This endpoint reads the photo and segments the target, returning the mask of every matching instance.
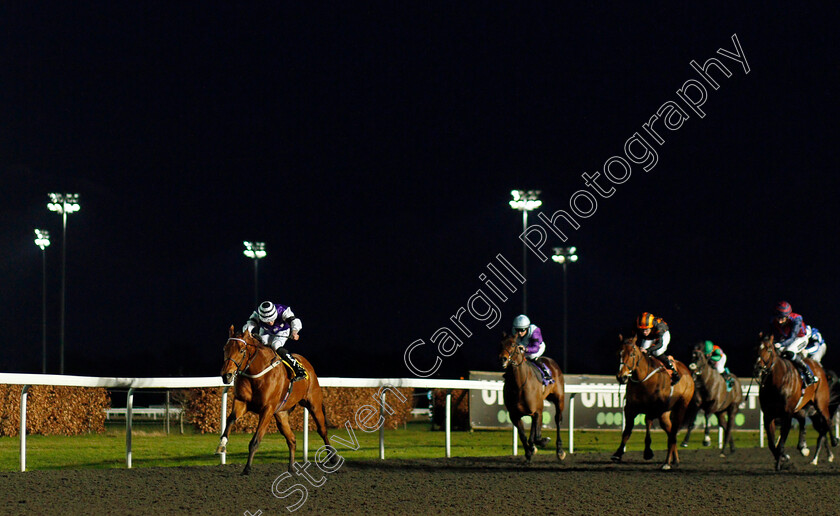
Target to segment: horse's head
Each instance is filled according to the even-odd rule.
[[[524,348],[520,345],[516,345],[516,337],[513,335],[509,335],[505,332],[500,343],[500,348],[499,357],[503,369],[507,369],[509,365],[519,366],[524,360]]]
[[[257,339],[250,334],[247,330],[243,333],[236,333],[232,325],[229,331],[229,337],[224,348],[224,361],[221,374],[224,383],[229,384],[237,374],[241,373],[246,368],[250,358],[256,353]]]
[[[636,344],[636,336],[626,337],[619,335],[621,342],[619,353],[620,366],[616,376],[617,381],[621,384],[626,384],[642,358],[642,352]]]
[[[759,336],[759,343],[756,350],[757,358],[754,367],[754,376],[760,378],[769,371],[778,356],[775,345],[773,336],[760,333]]]
[[[704,343],[697,343],[692,350],[692,357],[691,362],[688,366],[695,376],[699,376],[708,364],[708,359],[705,354],[705,350]]]

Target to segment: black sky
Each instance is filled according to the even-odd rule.
[[[41,360],[41,251],[33,244],[33,228],[50,229],[53,245],[47,249],[49,372],[57,372],[61,218],[46,209],[48,191],[80,192],[81,211],[70,216],[67,237],[66,373],[111,376],[216,375],[228,325],[240,327],[253,309],[253,265],[242,254],[242,240],[265,240],[270,255],[260,263],[260,295],[291,306],[305,324],[301,342],[294,344],[326,376],[411,376],[401,357],[411,341],[430,338],[480,286],[483,267],[499,253],[521,267],[521,215],[507,207],[511,188],[541,189],[545,214],[568,207],[569,197],[583,187],[582,172],[596,172],[688,80],[698,78],[688,63],[718,56],[734,72],[704,104],[705,118],[693,116],[658,149],[659,163],[647,174],[639,166],[570,238],[582,258],[569,269],[569,372],[614,374],[616,334],[642,311],[652,311],[671,323],[674,355],[681,358],[694,341],[709,338],[723,346],[736,373],[749,375],[754,335],[765,326],[775,301],[785,298],[828,338],[827,366],[839,367],[832,344],[840,332],[836,271],[838,31],[839,6],[734,8],[725,4],[618,7],[612,3],[481,7],[443,3],[381,6],[235,5],[207,1],[192,6],[139,2],[89,6],[16,4],[0,7],[0,80],[2,195],[0,322],[5,336],[0,371],[39,372]],[[528,268],[529,315],[544,331],[550,356],[562,356],[562,268],[530,257]],[[462,377],[469,369],[494,370],[497,336],[521,310],[516,293],[500,306],[503,321],[491,330],[465,318],[474,334],[439,370],[440,377]],[[752,71],[716,55],[718,48],[733,49],[731,35],[737,34]],[[432,364],[432,345],[415,356]]]

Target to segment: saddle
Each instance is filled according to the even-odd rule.
[[[537,359],[534,360],[528,359],[527,362],[532,367],[544,386],[548,386],[554,383],[554,380],[548,367]]]

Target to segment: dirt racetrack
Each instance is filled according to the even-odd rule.
[[[522,457],[499,457],[417,460],[347,461],[336,472],[325,475],[313,465],[308,471],[323,485],[315,488],[300,477],[278,481],[278,494],[298,482],[308,485],[308,497],[294,514],[580,514],[658,514],[679,515],[690,511],[700,514],[792,514],[823,515],[840,514],[840,464],[822,461],[816,468],[797,454],[786,470],[776,473],[768,449],[741,449],[734,455],[721,460],[714,449],[680,450],[681,467],[667,472],[658,471],[661,450],[653,462],[643,461],[640,452],[628,452],[622,464],[611,464],[608,454],[577,454],[560,463],[548,452],[540,452],[529,467]],[[285,471],[281,464],[256,464],[250,477],[240,477],[242,464],[210,467],[118,469],[11,472],[0,473],[1,514],[102,514],[139,515],[154,514],[229,515],[261,516],[290,514],[286,507],[302,499],[298,491],[283,499],[272,496],[272,482]]]

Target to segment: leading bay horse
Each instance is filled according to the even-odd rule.
[[[681,379],[672,386],[670,375],[659,361],[641,350],[636,343],[636,335],[629,338],[619,337],[622,342],[619,353],[620,365],[616,377],[619,383],[627,385],[624,412],[624,428],[620,445],[611,458],[615,462],[620,462],[625,451],[625,447],[633,428],[635,419],[638,414],[645,414],[647,433],[645,439],[644,459],[648,460],[652,458],[650,431],[652,421],[658,417],[661,426],[668,436],[667,441],[668,450],[665,462],[660,469],[667,470],[679,464],[677,448],[677,434],[682,424],[694,394],[694,383],[689,370],[685,365],[677,360],[672,361]]]
[[[512,422],[516,427],[525,452],[526,461],[530,462],[532,456],[536,451],[536,445],[540,440],[544,399],[553,403],[555,408],[556,442],[556,456],[561,461],[565,459],[566,454],[562,447],[560,428],[565,401],[564,382],[563,374],[556,362],[552,358],[544,357],[538,359],[550,369],[554,383],[544,386],[533,365],[526,359],[523,346],[516,344],[516,337],[505,333],[501,342],[499,355],[504,371],[504,382],[503,398]],[[530,436],[526,438],[522,420],[523,416],[531,416]]]
[[[259,417],[256,430],[249,444],[249,455],[242,475],[249,475],[254,456],[264,436],[273,417],[286,440],[289,451],[289,472],[293,470],[295,460],[296,438],[290,426],[288,414],[297,404],[307,408],[314,418],[318,432],[326,445],[330,446],[326,425],[326,418],[321,389],[313,368],[307,360],[299,355],[293,355],[307,371],[307,378],[291,383],[289,373],[280,358],[271,347],[265,345],[248,331],[236,333],[231,325],[228,339],[224,348],[224,362],[221,372],[222,379],[227,384],[234,380],[234,400],[233,409],[227,420],[216,454],[225,453],[229,434],[236,420],[248,411],[256,413]],[[336,453],[330,448],[331,453],[328,459],[333,465],[339,460]]]
[[[695,384],[694,400],[687,416],[688,428],[682,444],[683,448],[687,446],[690,434],[695,425],[694,418],[700,410],[704,411],[706,420],[703,446],[709,446],[711,442],[709,421],[711,413],[715,415],[719,425],[724,432],[723,445],[720,456],[725,458],[727,444],[729,444],[731,453],[735,452],[734,438],[731,433],[736,415],[743,400],[742,388],[739,379],[732,374],[733,386],[728,392],[726,381],[720,373],[710,363],[700,343],[692,350],[692,360],[688,367],[693,373]]]
[[[784,450],[784,445],[791,427],[792,418],[798,415],[800,411],[805,410],[818,433],[817,446],[811,464],[817,465],[819,453],[829,433],[829,408],[830,388],[825,371],[818,363],[810,359],[803,359],[813,372],[818,381],[804,388],[799,372],[791,361],[782,358],[778,353],[775,346],[773,336],[760,334],[760,338],[754,372],[759,384],[759,399],[770,450],[776,462],[775,467],[776,471],[781,470],[783,461],[787,460]],[[780,419],[780,435],[776,443],[775,428],[777,419]],[[826,446],[828,461],[832,462],[834,457],[830,448]],[[837,439],[832,435],[832,445],[837,446]]]

